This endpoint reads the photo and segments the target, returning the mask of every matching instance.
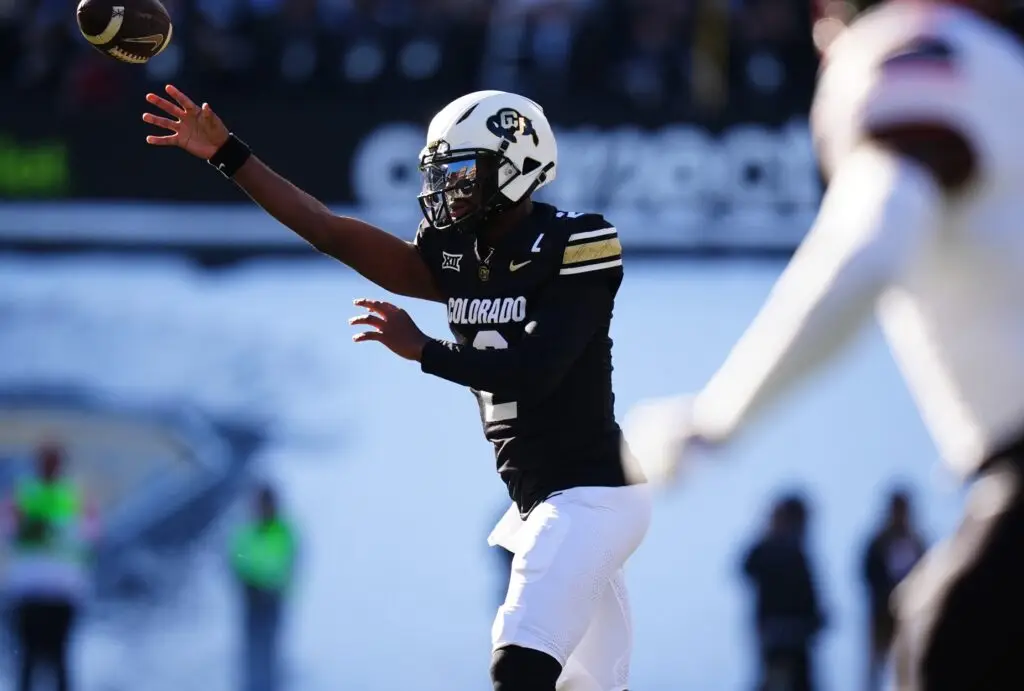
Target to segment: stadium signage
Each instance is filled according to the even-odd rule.
[[[32,144],[21,143],[7,137],[0,136],[0,196],[54,196],[62,194],[68,186],[70,176],[67,148],[60,142],[48,142]]]
[[[558,127],[560,158],[557,182],[540,190],[539,197],[567,210],[601,212],[618,227],[625,249],[653,251],[692,250],[790,251],[811,225],[822,190],[805,117],[780,126],[743,123],[710,127],[692,123],[670,123],[650,130],[622,124],[575,122]],[[69,119],[57,112],[23,109],[0,112],[0,224],[0,239],[67,241],[106,243],[112,236],[136,242],[242,248],[289,246],[301,251],[305,246],[248,202],[235,187],[213,178],[189,156],[154,150],[142,143],[142,131],[125,130],[122,123],[137,120],[137,112]],[[416,157],[424,142],[423,122],[381,120],[377,113],[354,114],[349,126],[339,133],[335,112],[322,108],[274,110],[271,104],[253,108],[240,102],[224,109],[250,113],[241,128],[262,157],[300,186],[341,212],[359,215],[404,237],[410,237],[421,217],[416,200],[421,186]],[[279,134],[282,118],[289,128],[325,142],[315,157]],[[63,204],[37,203],[43,200],[64,200]]]
[[[820,199],[821,185],[806,121],[798,121],[780,128],[741,124],[715,134],[697,125],[673,125],[649,132],[630,127],[607,130],[583,127],[559,131],[560,160],[557,183],[545,188],[539,196],[562,208],[602,211],[621,228],[627,229],[622,238],[671,243],[682,241],[728,245],[742,243],[791,245],[806,232]],[[407,203],[421,191],[415,158],[409,155],[421,145],[421,127],[394,123],[372,131],[357,146],[352,159],[351,178],[355,204],[373,207]]]

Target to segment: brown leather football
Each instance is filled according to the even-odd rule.
[[[83,36],[98,50],[122,62],[137,64],[144,63],[164,50],[171,40],[173,26],[169,14],[159,0],[82,0],[77,8],[77,22]]]

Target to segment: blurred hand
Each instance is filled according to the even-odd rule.
[[[354,305],[368,309],[370,313],[352,318],[348,322],[354,326],[372,326],[374,330],[357,333],[353,337],[353,341],[358,342],[373,341],[380,342],[396,354],[408,360],[420,361],[423,349],[429,339],[415,324],[407,312],[388,302],[365,299],[356,299]]]
[[[220,119],[205,102],[200,108],[187,96],[172,85],[168,85],[164,88],[174,102],[152,93],[146,94],[146,101],[170,115],[172,119],[145,112],[142,117],[144,122],[168,130],[171,134],[160,136],[149,135],[146,139],[148,144],[160,146],[176,146],[201,159],[208,160],[228,139],[229,131]]]
[[[623,457],[628,475],[635,481],[645,479],[653,485],[670,485],[676,483],[684,470],[690,466],[695,458],[712,445],[695,430],[693,420],[693,396],[676,396],[643,401],[632,408],[625,416],[623,426]]]

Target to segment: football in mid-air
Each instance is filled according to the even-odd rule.
[[[169,14],[159,0],[81,0],[77,8],[77,21],[81,32],[88,42],[98,50],[122,62],[140,64],[144,63],[164,50],[171,40],[173,26]]]

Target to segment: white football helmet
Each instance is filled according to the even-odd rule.
[[[552,129],[541,107],[530,99],[511,93],[491,90],[471,93],[451,102],[433,118],[428,129],[427,144],[420,154],[420,169],[423,175],[423,189],[418,199],[425,218],[435,228],[468,227],[516,205],[556,177],[557,147]]]

